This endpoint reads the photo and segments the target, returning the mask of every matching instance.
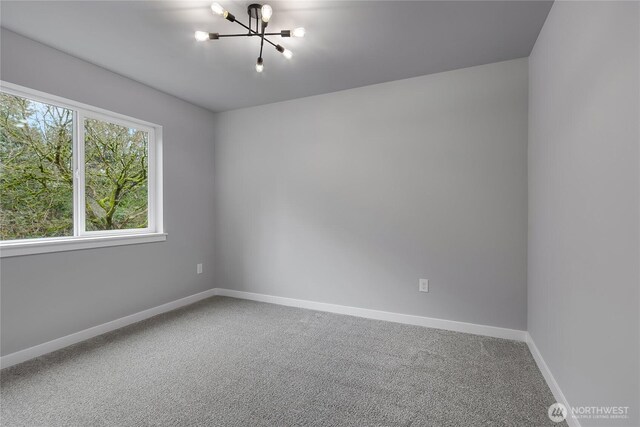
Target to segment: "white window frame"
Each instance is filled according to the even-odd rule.
[[[0,241],[0,258],[43,253],[164,241],[167,235],[164,231],[163,224],[162,149],[162,126],[67,99],[0,80],[0,91],[12,95],[72,110],[74,119],[72,158],[74,174],[73,205],[74,236]],[[148,132],[148,227],[141,229],[111,230],[86,231],[85,203],[84,118],[104,121]]]

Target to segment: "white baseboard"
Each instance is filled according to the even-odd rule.
[[[526,342],[527,331],[503,328],[434,318],[411,315],[354,307],[275,296],[227,289],[217,288],[216,295],[231,297],[315,310],[379,320],[453,331]]]
[[[22,350],[0,357],[0,368],[8,367],[63,348],[71,345],[149,318],[196,302],[203,299],[216,295],[216,289],[210,289],[205,291],[164,304],[90,328],[56,339]]]
[[[569,412],[569,414],[566,421],[570,427],[581,427],[579,421],[571,415],[571,407],[543,358],[531,336],[527,331],[526,336],[526,341],[532,355],[537,365],[554,396],[556,400],[556,402],[561,403],[566,407]]]
[[[334,313],[440,329],[521,341],[527,341],[527,335],[525,331],[440,319],[332,304],[254,293],[218,288],[214,288],[205,291],[93,327],[16,352],[0,357],[0,368],[8,367],[63,348],[71,345],[143,320],[153,316],[179,308],[209,297],[217,295],[257,301]]]
[[[563,403],[570,411],[571,407],[541,355],[529,333],[526,331],[441,319],[411,315],[354,307],[248,292],[219,288],[214,288],[127,316],[19,351],[0,357],[0,367],[5,368],[40,356],[143,320],[196,302],[209,297],[217,295],[327,312],[433,328],[526,342],[542,374],[550,388],[557,402]],[[577,419],[570,416],[566,420],[571,427],[581,427]]]

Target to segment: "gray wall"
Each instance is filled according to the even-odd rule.
[[[168,240],[164,242],[27,256],[2,259],[0,265],[1,293],[2,355],[7,354],[214,287],[212,272],[213,248],[213,194],[211,190],[213,175],[212,113],[3,29],[1,35],[1,63],[0,76],[3,80],[163,125],[164,163],[164,217]],[[196,265],[204,262],[204,273],[196,276]]]
[[[218,114],[215,143],[216,245],[216,283],[217,287],[526,330],[527,100],[527,59],[520,59]],[[430,278],[430,293],[418,292],[418,278]]]
[[[639,265],[639,194],[640,190],[639,147],[639,48],[639,7],[637,2],[555,2],[530,57],[529,209],[528,318],[529,331],[570,404],[574,406],[608,405],[632,407],[635,419],[610,424],[640,426],[639,409]],[[606,421],[584,419],[583,425],[607,425]]]

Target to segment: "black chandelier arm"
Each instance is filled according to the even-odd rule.
[[[260,49],[259,58],[262,58],[263,49],[265,38],[265,34],[266,24],[263,23],[262,28],[261,34],[261,38]]]
[[[254,36],[258,37],[262,37],[262,34],[256,33],[249,34],[245,33],[241,33],[243,34],[218,34],[217,36],[218,38],[233,37],[254,37]],[[274,32],[272,33],[264,33],[264,36],[281,36],[281,32]]]
[[[233,19],[231,22],[235,22],[243,27],[248,30],[251,35],[260,36],[266,41],[272,45],[272,46],[276,47],[279,45],[277,45],[266,38],[261,36],[260,34],[253,30],[249,27],[241,22],[237,21],[234,16]]]

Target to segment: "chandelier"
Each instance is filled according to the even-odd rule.
[[[252,4],[248,6],[247,11],[249,18],[249,24],[246,25],[238,21],[235,16],[226,10],[219,3],[213,3],[210,8],[214,14],[224,17],[228,21],[237,23],[248,31],[240,34],[223,34],[201,31],[195,31],[195,38],[197,41],[218,40],[222,38],[233,37],[259,37],[260,41],[260,50],[255,67],[256,71],[260,73],[264,70],[264,62],[262,56],[265,41],[271,45],[287,59],[291,59],[293,55],[291,51],[278,44],[272,42],[266,36],[293,37],[304,37],[305,33],[305,28],[297,28],[293,30],[283,30],[276,32],[265,32],[272,15],[272,7],[268,5]]]

